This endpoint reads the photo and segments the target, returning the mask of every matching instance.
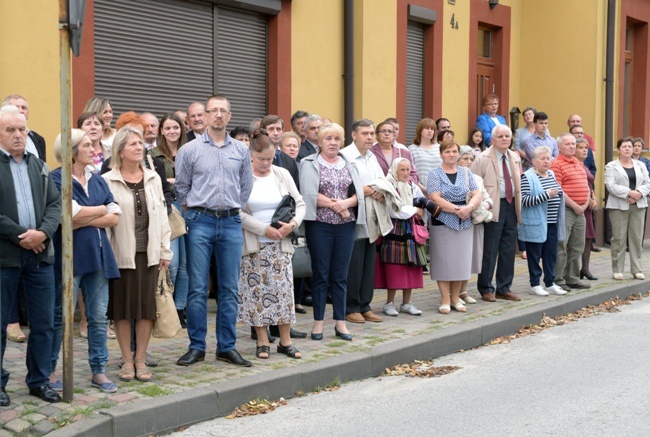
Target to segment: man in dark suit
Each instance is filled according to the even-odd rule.
[[[28,134],[26,147],[26,151],[35,155],[40,159],[44,161],[46,160],[46,144],[44,138],[34,131],[28,130]],[[13,94],[6,97],[1,106],[8,104],[16,106],[21,114],[23,114],[27,122],[29,118],[29,108],[28,103],[25,98],[17,94]]]
[[[315,114],[311,114],[305,121],[306,128],[305,129],[307,138],[301,146],[297,160],[300,161],[304,157],[311,155],[318,152],[318,132],[323,123],[322,118]]]
[[[188,122],[190,129],[187,134],[187,142],[194,140],[198,136],[202,135],[206,128],[206,116],[204,103],[198,102],[193,102],[188,106],[187,111],[187,116]]]
[[[295,133],[299,135],[301,139],[301,143],[306,140],[306,133],[305,124],[306,118],[310,115],[306,111],[298,110],[292,115],[291,119],[291,123],[292,129]]]
[[[298,167],[295,160],[285,153],[280,150],[280,144],[284,130],[284,122],[278,115],[267,115],[260,121],[260,128],[266,130],[270,141],[275,146],[276,150],[275,156],[273,164],[289,171],[298,189],[299,189],[299,178]]]

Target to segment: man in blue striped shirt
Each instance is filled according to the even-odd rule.
[[[207,99],[205,107],[207,116],[207,130],[199,137],[183,146],[179,151],[175,161],[176,171],[175,189],[178,200],[185,210],[185,216],[188,229],[187,243],[189,284],[187,307],[187,326],[190,342],[189,351],[178,360],[176,364],[188,366],[205,359],[207,327],[207,305],[210,260],[214,253],[217,261],[218,283],[218,307],[216,321],[217,349],[216,359],[237,365],[249,367],[252,363],[242,358],[235,348],[236,336],[236,320],[238,308],[238,285],[243,242],[240,209],[247,201],[252,189],[252,172],[250,155],[246,145],[234,139],[227,133],[226,128],[231,117],[230,102],[223,96],[216,95]]]

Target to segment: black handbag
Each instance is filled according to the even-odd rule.
[[[271,226],[277,229],[281,228],[280,221],[284,223],[289,223],[289,221],[295,217],[296,209],[295,199],[289,194],[283,196],[274,213],[272,217]]]
[[[300,278],[311,277],[312,273],[311,258],[309,250],[303,238],[294,240],[294,252],[292,258],[293,275],[294,279]]]

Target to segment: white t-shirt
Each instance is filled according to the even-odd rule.
[[[247,203],[252,213],[253,217],[266,225],[270,225],[274,213],[282,198],[278,189],[275,176],[272,171],[270,175],[262,177],[254,176],[252,191]],[[259,243],[279,243],[279,240],[272,240],[264,236],[259,236]]]

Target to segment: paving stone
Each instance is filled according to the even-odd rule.
[[[21,415],[19,411],[15,409],[11,410],[8,410],[0,412],[0,421],[7,423],[15,419],[20,417],[20,415]]]
[[[50,404],[41,408],[40,408],[38,412],[43,415],[47,417],[48,417],[59,412],[61,410],[57,408]]]
[[[20,418],[12,420],[4,425],[4,428],[12,432],[16,433],[20,433],[29,429],[32,425],[28,422]]]
[[[53,423],[47,420],[44,420],[31,427],[31,430],[34,434],[39,435],[44,435],[49,433],[57,429],[57,426]]]

